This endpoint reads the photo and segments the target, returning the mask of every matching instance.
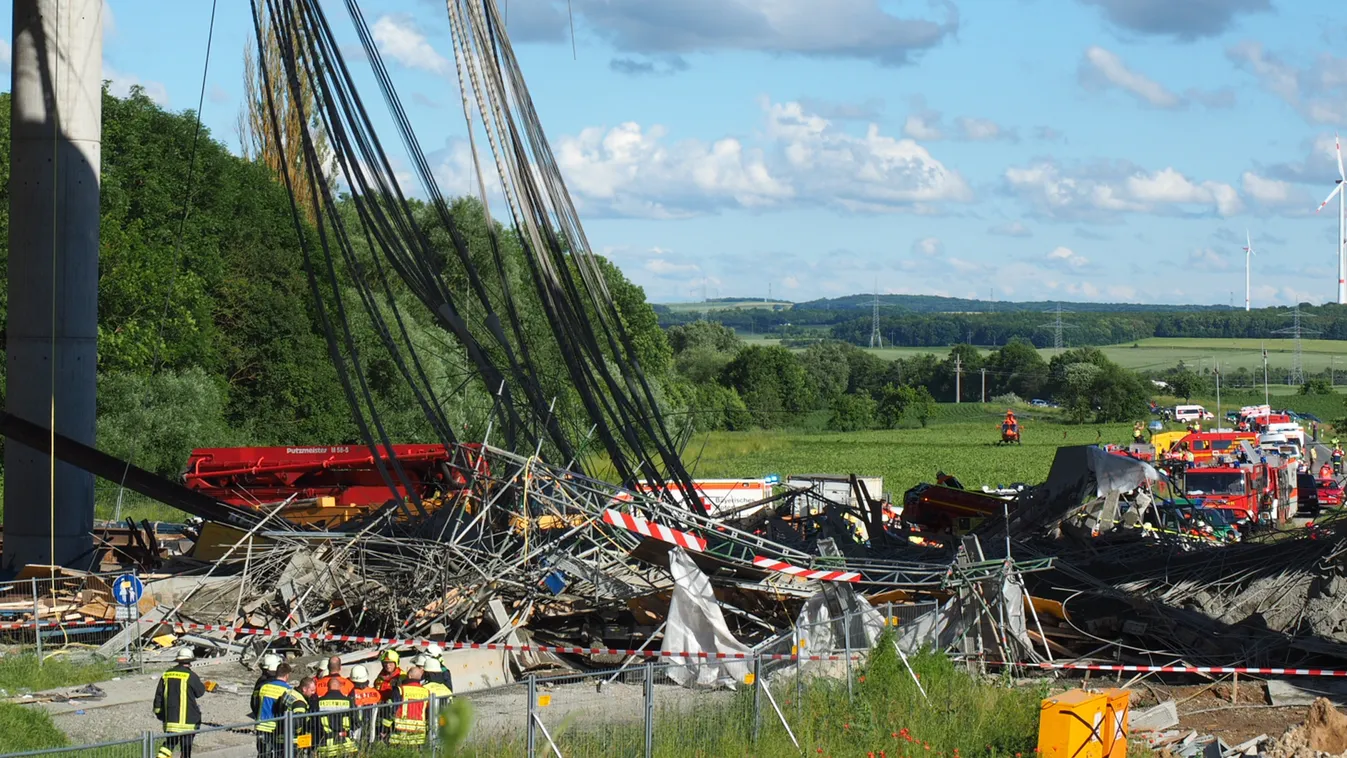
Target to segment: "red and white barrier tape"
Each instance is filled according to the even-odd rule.
[[[808,569],[790,564],[765,556],[755,556],[752,563],[757,567],[805,579],[839,582],[859,582],[861,575],[857,572],[821,570]]]
[[[660,540],[696,552],[704,552],[707,544],[705,539],[689,533],[673,529],[647,520],[641,517],[628,514],[612,509],[604,509],[603,522],[644,536]]]
[[[808,655],[784,654],[718,653],[699,651],[672,651],[536,645],[515,645],[500,643],[449,642],[424,639],[408,639],[302,632],[276,631],[259,628],[148,620],[141,618],[139,623],[170,626],[178,630],[232,633],[235,637],[250,636],[361,644],[388,647],[427,647],[433,644],[446,651],[465,649],[516,652],[543,652],[579,655],[617,655],[660,659],[751,660],[759,656],[762,660],[811,661],[828,661],[845,660],[847,655]],[[987,661],[989,665],[1044,669],[1135,673],[1242,674],[1269,676],[1295,676],[1337,678],[1347,678],[1347,670],[1307,668],[1194,666],[1154,666],[1111,664],[1059,663],[1011,663],[1000,661]],[[56,628],[68,626],[93,626],[117,623],[104,620],[68,622],[19,622],[0,624],[0,630],[31,628]],[[860,659],[862,654],[852,654],[853,659]]]
[[[1015,666],[1048,670],[1072,670],[1135,673],[1180,673],[1203,674],[1245,674],[1271,676],[1293,676],[1347,678],[1347,670],[1339,670],[1304,668],[1252,667],[1190,666],[1157,666],[1106,664],[1062,663],[1020,663],[988,662],[994,665],[1007,666]]]

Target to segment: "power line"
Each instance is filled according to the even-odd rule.
[[[1312,314],[1302,314],[1297,303],[1293,309],[1293,325],[1288,328],[1273,331],[1274,334],[1292,334],[1294,339],[1294,349],[1291,369],[1287,377],[1288,384],[1297,385],[1304,384],[1305,380],[1303,368],[1303,355],[1302,334],[1318,334],[1320,331],[1304,328],[1301,323],[1301,318],[1312,318]]]
[[[1079,327],[1062,321],[1062,314],[1071,312],[1063,310],[1059,302],[1054,311],[1046,311],[1049,313],[1055,313],[1055,319],[1051,322],[1039,325],[1040,328],[1047,328],[1053,330],[1054,340],[1054,350],[1060,352],[1063,348],[1063,337],[1062,333],[1064,329],[1074,329]]]

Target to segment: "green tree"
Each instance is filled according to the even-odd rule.
[[[840,394],[833,398],[830,405],[830,413],[827,423],[827,428],[832,431],[847,432],[862,431],[873,427],[876,403],[866,394]]]
[[[891,429],[899,425],[910,408],[915,408],[918,402],[918,392],[912,386],[887,384],[881,391],[877,404],[876,415],[880,427]]]
[[[753,345],[741,350],[725,368],[721,377],[722,384],[735,390],[744,401],[756,424],[765,428],[784,425],[809,410],[812,404],[807,378],[798,358],[791,352],[781,347]]]
[[[1187,401],[1202,388],[1203,380],[1196,373],[1180,364],[1180,367],[1165,379],[1171,391],[1176,397],[1180,397]]]
[[[1026,399],[1039,397],[1046,387],[1048,379],[1048,365],[1035,347],[1024,339],[1016,338],[989,355],[985,362],[986,369],[994,375],[989,380],[998,394],[1007,391]]]
[[[223,383],[210,377],[200,368],[180,372],[166,371],[153,376],[123,372],[106,373],[99,379],[97,437],[101,449],[167,478],[179,477],[190,451],[195,448],[241,444],[238,434],[225,419],[226,393]]]
[[[715,352],[730,353],[737,352],[744,344],[733,330],[717,322],[699,320],[688,324],[672,326],[667,332],[668,341],[675,355],[691,350],[707,350]]]
[[[830,406],[835,399],[847,392],[849,380],[849,367],[848,354],[857,348],[836,341],[822,341],[810,345],[800,356],[800,361],[807,377],[816,402],[820,406]]]
[[[1330,395],[1334,394],[1335,390],[1328,380],[1320,378],[1310,379],[1303,383],[1299,389],[1299,395]]]

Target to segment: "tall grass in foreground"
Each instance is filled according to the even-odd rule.
[[[972,677],[939,654],[922,653],[910,659],[930,699],[923,697],[887,637],[879,643],[869,663],[854,670],[851,696],[845,679],[808,676],[798,684],[789,674],[777,677],[771,690],[801,747],[797,750],[765,696],[760,699],[758,737],[753,739],[755,717],[752,688],[746,688],[729,700],[710,704],[685,697],[656,710],[653,753],[664,758],[739,756],[848,756],[900,758],[982,758],[1033,755],[1042,689],[1018,689]],[[578,719],[548,727],[563,755],[585,757],[640,755],[644,744],[642,723],[586,723]],[[474,756],[515,756],[524,754],[523,738],[515,735],[472,739],[457,755]],[[540,754],[549,750],[539,733]]]
[[[110,663],[102,661],[70,661],[58,656],[47,657],[40,666],[37,656],[31,653],[0,657],[0,689],[11,696],[27,691],[36,691],[87,684],[107,680],[115,671]],[[0,703],[0,753],[14,752],[64,746],[68,744],[66,737],[54,724],[47,712],[35,705]]]
[[[0,657],[0,688],[13,695],[21,691],[40,691],[54,688],[75,686],[107,680],[114,675],[114,669],[110,662],[97,660],[72,661],[58,655],[46,657],[39,666],[37,656],[31,653]]]

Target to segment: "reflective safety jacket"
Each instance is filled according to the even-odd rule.
[[[419,680],[404,683],[393,690],[391,702],[396,704],[391,715],[392,732],[389,739],[391,745],[423,745],[427,737],[428,703],[431,693]]]
[[[452,699],[453,694],[449,687],[442,683],[437,681],[427,681],[423,683],[425,687],[435,698],[446,701]]]
[[[352,698],[356,707],[363,707],[375,705],[381,702],[383,698],[381,693],[377,689],[370,687],[357,687],[352,694]]]
[[[354,692],[355,686],[353,682],[339,674],[335,674],[320,678],[316,680],[317,695],[321,698],[328,694],[329,691],[335,689],[342,695],[349,696]]]
[[[389,701],[391,692],[401,683],[404,673],[400,667],[396,667],[393,673],[390,675],[381,670],[373,682],[373,687],[380,692],[385,702]]]
[[[327,694],[318,696],[315,719],[314,740],[317,755],[323,758],[355,752],[356,746],[352,736],[353,728],[353,715],[351,710],[354,706],[353,698],[335,689],[329,689]]]
[[[196,699],[205,694],[204,682],[187,666],[180,664],[163,673],[157,685],[153,703],[153,711],[163,724],[166,733],[181,733],[195,731],[201,722],[201,713]]]
[[[287,681],[274,679],[259,687],[254,695],[253,710],[259,723],[256,728],[257,732],[268,733],[276,732],[280,725],[276,720],[287,712],[303,713],[307,711],[307,702]]]

